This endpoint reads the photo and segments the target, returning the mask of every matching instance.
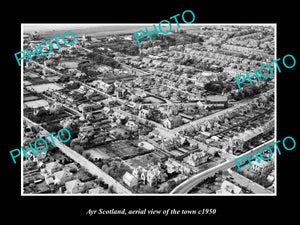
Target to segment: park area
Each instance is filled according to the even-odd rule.
[[[120,158],[124,160],[130,158],[146,153],[148,150],[135,146],[134,144],[127,140],[120,140],[118,141],[112,142],[101,146],[101,147],[94,148],[97,149],[97,152],[101,151],[106,157],[107,159],[107,156],[111,158],[119,157]]]
[[[158,155],[153,153],[150,153],[148,154],[137,156],[133,158],[126,160],[127,163],[131,166],[135,168],[137,168],[139,166],[146,168],[148,164],[152,163],[156,164],[157,162],[161,161]]]

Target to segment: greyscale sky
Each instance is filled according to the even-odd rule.
[[[28,32],[39,31],[37,32],[45,31],[54,30],[75,29],[85,28],[89,27],[98,26],[101,24],[50,24],[45,23],[41,24],[23,24],[23,32]],[[111,24],[106,24],[108,25],[103,24],[103,26],[107,26],[107,25],[111,26]]]

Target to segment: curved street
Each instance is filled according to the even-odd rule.
[[[236,165],[235,161],[236,160],[232,159],[215,167],[209,169],[201,173],[195,175],[191,177],[185,181],[180,184],[171,191],[171,194],[186,194],[196,186],[202,181],[207,178],[214,175],[214,174],[220,170],[226,170]],[[245,155],[255,151],[258,152],[260,148],[274,142],[273,138],[272,140],[269,141],[251,150],[236,157],[235,158],[241,157]],[[272,192],[266,189],[262,190],[261,188],[259,193],[264,194],[273,194]],[[251,185],[250,182],[249,185]]]

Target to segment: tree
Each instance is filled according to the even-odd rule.
[[[90,152],[86,152],[86,151],[82,153],[83,157],[84,157],[89,160],[91,159],[91,155]]]
[[[103,164],[101,169],[104,171],[106,171],[108,167],[108,165],[107,164]]]
[[[77,138],[75,138],[71,140],[70,143],[70,148],[75,149],[73,148],[77,145],[80,145],[80,140]]]
[[[36,125],[32,125],[34,126],[31,126],[31,129],[33,133],[38,133],[40,131],[40,127]]]
[[[168,193],[172,190],[171,186],[169,182],[164,182],[166,183],[161,184],[158,190],[156,190],[160,193]]]
[[[60,82],[64,83],[69,81],[70,80],[70,76],[68,75],[64,75],[60,77],[58,81],[60,84]]]
[[[109,185],[108,190],[109,193],[115,193],[114,188],[112,185]]]
[[[50,132],[54,132],[56,133],[63,127],[58,124],[47,124],[45,127],[45,129],[49,131]]]
[[[80,145],[74,145],[76,146],[72,149],[75,151],[79,153],[80,154],[82,154],[84,150],[84,148]]]
[[[139,192],[142,193],[154,193],[157,191],[152,187],[151,187],[148,185],[141,185],[139,188]]]
[[[44,109],[40,109],[37,114],[36,116],[39,117],[47,117],[49,115],[48,111]]]

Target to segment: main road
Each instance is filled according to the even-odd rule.
[[[100,178],[101,178],[108,184],[113,186],[115,190],[118,194],[131,194],[132,192],[126,188],[113,178],[106,173],[91,162],[78,153],[73,150],[67,146],[63,144],[54,136],[53,135],[53,139],[57,147],[65,154],[83,167],[87,169],[91,174],[95,175]],[[43,128],[38,124],[37,124],[25,117],[24,116],[25,121],[32,125],[36,125],[40,127],[41,130],[40,133],[43,137],[49,134],[49,132]],[[47,138],[51,143],[51,138],[47,136],[46,140]]]
[[[217,166],[195,175],[183,182],[173,189],[170,193],[173,194],[183,194],[187,193],[200,183],[202,181],[207,178],[212,176],[217,172],[220,170],[226,170],[236,165],[234,158]],[[239,156],[235,157],[236,158],[240,157],[245,156],[245,155],[255,151],[258,152],[260,148],[274,142],[273,138],[272,140],[269,141]],[[266,189],[265,188],[265,193],[272,194],[272,192],[271,192]]]

